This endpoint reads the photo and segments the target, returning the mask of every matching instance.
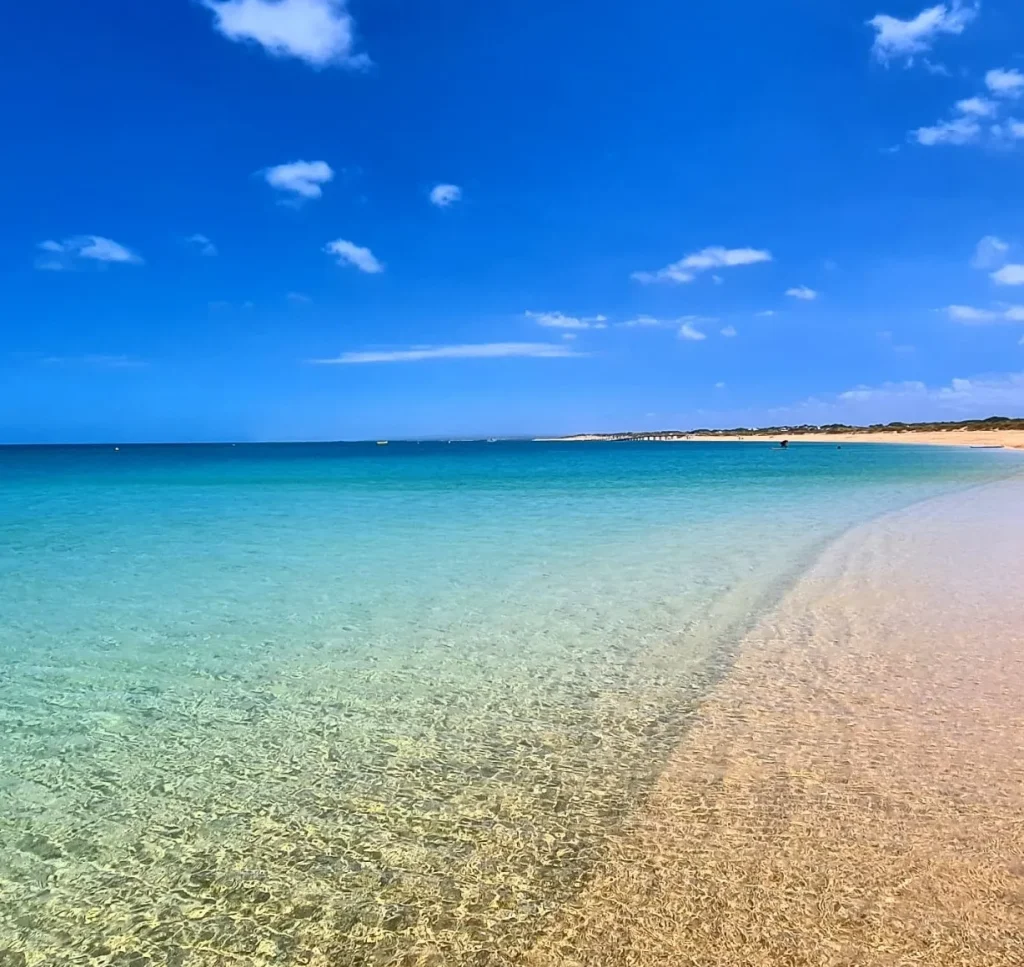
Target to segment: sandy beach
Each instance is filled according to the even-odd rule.
[[[734,670],[702,707],[696,726],[672,758],[641,814],[614,843],[604,865],[576,904],[566,910],[528,959],[533,967],[784,965],[791,967],[1018,967],[1024,960],[1024,566],[1019,549],[1024,546],[1024,482],[1019,478],[929,501],[851,531],[831,549],[744,642]]]
[[[887,431],[855,433],[800,433],[752,435],[712,435],[690,434],[659,439],[655,442],[733,442],[776,443],[786,439],[793,443],[829,443],[839,445],[849,444],[884,443],[969,447],[1001,447],[1024,450],[1024,430],[948,430],[944,431]],[[593,442],[611,439],[610,435],[584,434],[559,439],[563,442]]]

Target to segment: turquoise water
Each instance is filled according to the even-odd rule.
[[[919,447],[802,445],[785,452],[760,444],[502,444],[0,448],[0,965],[512,964],[548,916],[586,880],[608,832],[636,810],[666,751],[682,736],[704,691],[724,672],[737,638],[827,541],[855,522],[926,497],[1018,471],[1018,454]]]

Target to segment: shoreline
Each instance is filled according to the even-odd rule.
[[[889,444],[1024,449],[1024,430],[969,430],[909,431],[874,431],[835,433],[795,433],[729,435],[709,434],[685,434],[667,437],[654,434],[635,442],[684,443],[688,442],[757,443],[777,443],[787,439],[791,444],[811,443],[843,445],[852,444]],[[616,439],[615,434],[582,434],[567,437],[539,438],[534,442],[634,442]]]
[[[1018,549],[1024,542],[1024,518],[1016,511],[1024,494],[1024,477],[1017,477],[925,501],[854,528],[831,545],[778,606],[743,641],[733,670],[702,705],[693,729],[671,758],[645,808],[613,842],[601,870],[573,905],[565,909],[527,959],[531,967],[709,967],[722,964],[873,965],[1004,967],[1019,964],[1024,944],[1024,790],[1018,776],[1024,748],[1024,602],[1015,591],[1024,581]]]

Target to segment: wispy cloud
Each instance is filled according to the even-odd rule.
[[[1024,322],[1024,306],[1018,305],[1003,306],[997,309],[980,308],[966,305],[949,305],[945,310],[949,318],[954,321],[970,325],[980,325],[1005,322]]]
[[[453,360],[511,358],[560,358],[586,356],[562,344],[509,342],[503,343],[447,345],[439,346],[418,346],[399,350],[347,352],[333,358],[309,360],[314,365],[352,365],[382,363],[401,363],[449,359]]]
[[[986,98],[975,96],[956,102],[955,109],[962,114],[983,118],[987,118],[995,116],[998,110],[996,103]]]
[[[720,334],[724,337],[729,338],[735,338],[738,334],[737,329],[731,325],[727,325],[720,330]]]
[[[771,252],[750,248],[727,249],[720,246],[712,246],[687,256],[656,271],[639,271],[632,273],[631,278],[645,284],[662,282],[673,283],[688,283],[694,281],[698,275],[713,269],[721,269],[772,261]]]
[[[970,378],[953,378],[948,385],[930,387],[921,381],[890,382],[875,386],[861,385],[838,395],[839,401],[850,403],[883,403],[895,408],[900,404],[930,404],[933,410],[950,410],[960,414],[972,411],[978,412],[980,408],[988,408],[988,415],[1007,409],[1018,409],[1024,405],[1024,373],[1010,373]]]
[[[86,235],[69,238],[63,241],[48,240],[37,245],[42,254],[36,260],[36,267],[43,270],[56,271],[68,270],[83,262],[103,263],[142,264],[143,260],[139,255],[126,247],[110,239],[94,235]]]
[[[303,293],[293,291],[288,293],[287,294],[287,299],[291,302],[297,304],[311,304],[313,300],[307,295]]]
[[[186,243],[195,251],[202,256],[213,257],[218,255],[218,250],[214,243],[207,237],[201,234],[195,234],[186,238]]]
[[[595,329],[607,329],[607,318],[602,315],[590,317],[577,317],[565,315],[561,312],[544,312],[526,311],[525,316],[543,327],[550,328],[574,330]]]
[[[997,68],[988,71],[985,76],[985,82],[989,91],[996,96],[1014,98],[1024,94],[1024,75],[1018,70]]]
[[[263,173],[267,183],[277,190],[291,195],[292,202],[321,198],[323,193],[322,186],[333,180],[335,171],[324,160],[311,162],[299,161],[282,164],[265,169]]]
[[[990,278],[999,285],[1024,285],[1024,264],[1016,264],[1010,263],[991,273]]]
[[[55,366],[81,366],[106,369],[131,369],[144,367],[148,364],[143,360],[128,355],[86,354],[77,356],[52,356],[44,357],[41,361],[44,365]]]
[[[669,326],[675,323],[663,320],[647,315],[639,315],[629,320],[616,324],[620,327],[627,328],[656,328]]]
[[[907,66],[912,66],[916,56],[930,51],[940,35],[959,35],[976,16],[978,11],[977,6],[964,4],[956,0],[947,5],[943,3],[923,10],[910,20],[904,20],[885,14],[878,14],[866,23],[876,31],[871,52],[880,63],[887,65],[895,61],[901,61]]]
[[[678,337],[683,340],[690,341],[703,341],[707,338],[705,333],[694,326],[692,322],[688,321],[683,321],[680,326],[678,332]]]
[[[449,206],[462,199],[462,190],[459,186],[451,184],[438,184],[429,192],[429,199],[432,204],[438,207],[444,208]]]
[[[785,294],[793,298],[803,301],[812,301],[817,299],[819,294],[818,292],[804,285],[787,289]]]
[[[754,315],[759,318],[767,318],[774,317],[778,313],[774,310],[769,309],[756,312]]]
[[[348,240],[339,239],[329,243],[325,247],[325,252],[336,257],[340,265],[351,265],[368,274],[376,274],[384,272],[384,265],[377,259],[369,248],[359,246]]]
[[[1024,92],[1024,76],[1018,72],[998,69],[986,74],[987,93],[994,94],[995,98],[977,95],[955,101],[951,117],[931,125],[909,131],[908,139],[926,147],[942,145],[959,146],[982,144],[997,147],[1007,147],[1024,138],[1024,123],[1012,117],[998,118],[1013,99]]]
[[[963,146],[976,143],[980,140],[982,133],[982,128],[980,124],[974,117],[965,115],[950,120],[938,122],[934,125],[918,128],[911,132],[911,138],[921,145],[928,147],[943,145]]]
[[[1009,250],[1009,243],[995,236],[984,236],[976,245],[975,251],[970,263],[973,268],[985,270],[995,268],[1005,263],[1007,254]]]
[[[355,52],[355,24],[347,8],[347,0],[201,0],[202,4],[214,14],[216,30],[229,40],[256,43],[272,56],[297,58],[316,68],[339,66],[355,69],[364,69],[372,63],[367,55]]]

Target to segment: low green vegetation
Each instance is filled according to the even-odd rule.
[[[943,421],[912,423],[898,421],[860,426],[837,423],[818,425],[811,424],[775,426],[755,428],[741,427],[723,429],[700,428],[686,431],[678,430],[650,431],[603,434],[598,436],[611,440],[643,440],[700,437],[766,436],[813,434],[862,434],[904,432],[985,431],[998,430],[1024,430],[1024,418],[993,416],[982,420]]]

